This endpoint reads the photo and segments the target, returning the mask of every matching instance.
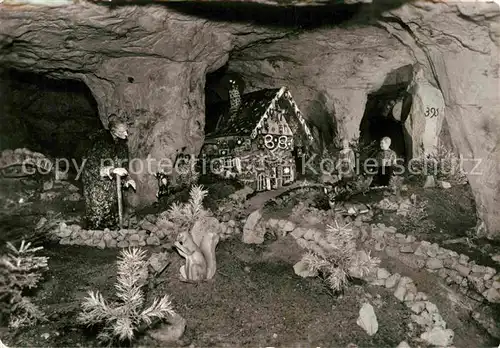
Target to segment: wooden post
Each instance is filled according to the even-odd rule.
[[[118,202],[118,206],[119,224],[119,228],[122,229],[123,223],[123,211],[122,200],[121,181],[121,176],[117,174],[115,175],[116,181],[117,196]]]

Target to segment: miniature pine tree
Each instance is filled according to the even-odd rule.
[[[336,219],[333,225],[328,225],[327,232],[327,240],[331,248],[320,253],[315,249],[311,249],[303,256],[302,260],[308,267],[311,272],[318,272],[330,288],[334,291],[341,291],[348,283],[349,278],[354,277],[362,277],[367,275],[374,270],[381,261],[377,258],[372,258],[369,254],[356,252],[356,238],[350,224],[339,224]]]
[[[32,303],[28,297],[23,296],[24,289],[35,289],[42,278],[42,273],[48,269],[48,257],[33,255],[44,247],[38,247],[32,248],[30,242],[26,243],[23,239],[18,249],[12,243],[8,242],[7,246],[12,253],[4,255],[0,258],[0,300],[9,303],[8,309],[10,316],[8,325],[12,328],[18,328],[33,325],[38,321],[43,319],[44,314],[36,305]]]
[[[121,341],[133,339],[136,331],[141,325],[150,326],[155,318],[162,319],[175,315],[169,295],[164,295],[161,299],[155,298],[149,307],[144,308],[145,295],[142,289],[146,284],[148,273],[147,262],[145,258],[145,251],[138,248],[134,248],[122,251],[117,263],[118,269],[117,273],[116,294],[118,301],[109,304],[98,291],[90,291],[82,304],[82,311],[78,317],[79,322],[89,326],[104,323],[104,327],[97,338],[102,341],[111,341],[116,338]]]

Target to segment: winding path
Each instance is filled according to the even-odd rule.
[[[269,201],[276,198],[281,195],[285,193],[293,190],[299,188],[321,187],[324,185],[317,183],[305,181],[297,181],[290,185],[285,186],[275,190],[265,191],[257,194],[249,199],[245,204],[245,208],[246,212],[250,213],[254,211],[263,207]]]

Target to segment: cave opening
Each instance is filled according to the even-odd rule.
[[[245,84],[240,75],[229,70],[229,65],[227,64],[216,70],[206,75],[205,94],[205,134],[209,134],[217,129],[217,124],[223,114],[225,114],[228,110],[230,97],[229,96],[229,92],[231,88],[231,81],[233,81],[237,84],[240,95],[244,93]]]
[[[2,126],[0,132],[0,150],[25,148],[31,151],[40,153],[50,158],[60,159],[59,165],[64,166],[69,163],[69,168],[59,168],[66,169],[72,174],[75,170],[72,160],[80,165],[86,150],[91,146],[90,135],[103,127],[98,115],[97,103],[85,83],[77,80],[62,80],[50,78],[41,74],[23,72],[7,68],[0,76],[3,85],[1,122]]]
[[[411,79],[412,72],[411,65],[400,69],[386,79],[386,83],[378,90],[368,95],[364,114],[359,128],[360,134],[360,145],[367,147],[372,146],[372,152],[379,149],[379,143],[382,138],[387,137],[391,138],[391,149],[395,151],[397,156],[405,162],[411,158],[410,148],[408,146],[411,142],[409,135],[406,131],[404,125],[411,109],[412,97],[408,90],[408,86]]]

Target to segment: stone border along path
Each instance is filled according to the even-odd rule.
[[[58,238],[61,245],[76,245],[96,247],[101,249],[110,248],[121,248],[147,246],[159,246],[165,242],[169,242],[168,235],[165,231],[172,230],[172,226],[160,220],[152,222],[145,219],[140,224],[140,229],[102,230],[86,230],[76,224],[68,225],[63,222],[52,232],[55,237]],[[221,227],[220,238],[222,241],[232,235],[242,233],[237,222],[231,219],[227,222],[220,222]]]
[[[143,220],[139,225],[140,229],[102,230],[86,230],[76,224],[68,225],[63,222],[53,231],[53,235],[60,240],[60,245],[77,245],[97,247],[101,249],[108,248],[120,248],[146,246],[159,246],[167,235],[164,231],[169,229],[172,226],[166,226],[160,223],[156,217]],[[309,182],[296,182],[277,190],[267,191],[257,194],[245,202],[245,211],[250,212],[257,208],[261,208],[267,203],[273,199],[288,192],[303,188],[317,188],[323,185]],[[226,222],[220,222],[221,226],[221,240],[226,239],[233,235],[242,233],[240,226],[240,221],[230,220]]]
[[[389,289],[394,289],[394,296],[408,307],[414,314],[410,315],[412,320],[426,330],[421,334],[420,339],[432,345],[443,347],[451,346],[454,336],[453,330],[446,328],[446,323],[439,313],[437,306],[433,303],[429,301],[426,294],[422,292],[418,292],[416,286],[411,278],[402,276],[398,273],[392,274],[384,268],[377,268],[376,277],[367,277],[366,280],[373,285],[383,286]],[[279,220],[271,218],[264,223],[264,226],[270,228],[281,228],[285,234],[289,232],[301,248],[316,250],[320,253],[325,249],[330,249],[329,238],[325,230],[314,228],[301,227],[290,221],[286,220]],[[406,341],[402,341],[398,347],[410,347]]]
[[[500,303],[500,276],[494,268],[477,265],[466,256],[425,241],[417,242],[414,236],[397,233],[397,229],[383,224],[371,224],[359,222],[352,226],[364,242],[365,246],[380,251],[385,251],[388,256],[396,258],[404,264],[415,269],[421,269],[425,267],[428,272],[435,273],[445,279],[447,284],[455,283],[460,285],[461,292],[474,299],[486,300],[491,303]],[[427,300],[427,295],[418,291],[412,279],[408,277],[402,277],[399,273],[392,274],[383,268],[378,268],[375,276],[365,278],[372,285],[384,286],[389,289],[395,288],[394,296],[404,303],[413,313],[411,317],[413,321],[424,328],[425,332],[421,334],[420,339],[436,346],[451,346],[455,333],[450,329],[446,329],[446,324],[439,312],[436,305]],[[245,230],[255,229],[260,230],[269,228],[282,230],[283,235],[290,233],[300,247],[321,253],[325,249],[330,249],[328,234],[322,229],[297,226],[294,222],[284,219],[279,220],[272,218],[261,221],[262,215],[258,210],[250,215],[244,228],[243,238],[246,243],[260,243],[256,240],[252,241],[245,240]],[[402,342],[401,347],[408,346],[406,342]]]
[[[494,268],[478,265],[473,261],[469,261],[469,257],[451,250],[440,247],[436,242],[432,244],[426,240],[417,242],[414,236],[396,233],[396,228],[387,226],[383,224],[361,225],[361,234],[372,237],[364,241],[365,245],[378,251],[384,251],[388,256],[396,258],[409,267],[416,269],[421,269],[425,268],[428,272],[435,273],[449,285],[453,283],[460,286],[460,292],[477,301],[486,300],[491,303],[500,303],[500,276]]]
[[[101,249],[108,248],[120,248],[146,246],[159,246],[167,235],[165,231],[172,227],[163,225],[155,216],[149,219],[146,217],[139,225],[139,229],[130,229],[112,230],[108,229],[100,230],[86,230],[77,224],[68,225],[63,222],[53,232],[54,237],[60,240],[60,245],[77,245],[97,247]],[[245,202],[245,210],[249,212],[262,207],[271,200],[286,193],[303,188],[317,188],[323,185],[304,181],[294,183],[277,190],[267,191],[257,194]],[[240,226],[243,222],[232,220],[225,222],[219,222],[222,226],[220,235],[222,241],[233,235],[242,233]]]

